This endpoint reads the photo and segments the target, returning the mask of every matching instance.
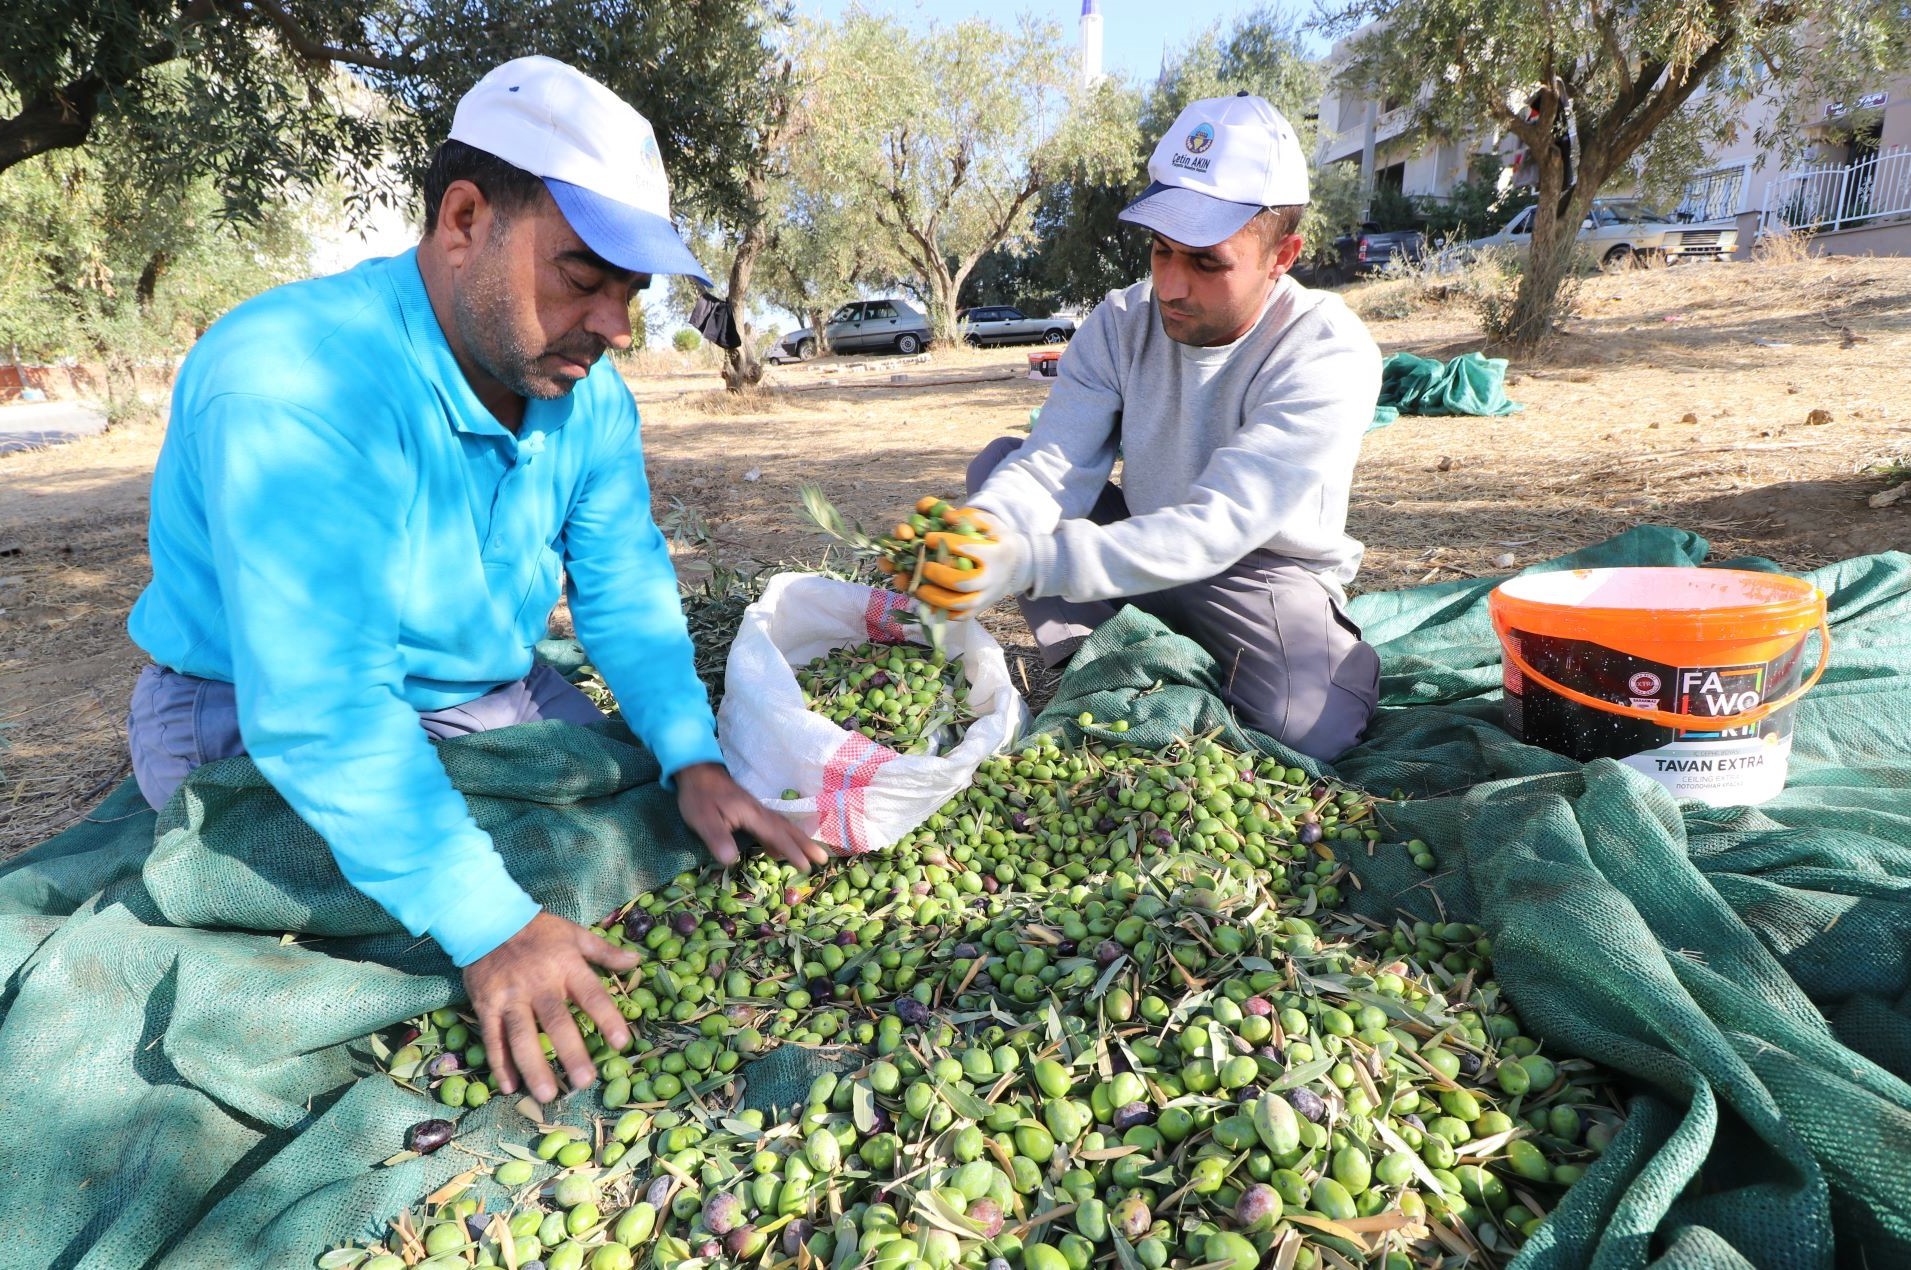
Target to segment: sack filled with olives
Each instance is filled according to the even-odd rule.
[[[1006,659],[993,637],[976,623],[952,624],[941,650],[912,641],[921,632],[901,619],[914,609],[907,597],[891,591],[814,575],[792,573],[775,576],[745,613],[726,662],[724,697],[718,715],[719,740],[732,773],[745,788],[817,839],[849,855],[882,850],[916,828],[967,785],[980,762],[1012,743],[1029,719],[1026,705],[1010,680]]]

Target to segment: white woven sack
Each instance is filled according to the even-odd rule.
[[[836,648],[865,642],[906,643],[918,632],[897,619],[914,604],[902,594],[810,574],[787,573],[772,578],[762,597],[746,610],[728,657],[723,702],[718,716],[719,739],[731,774],[745,789],[814,838],[846,855],[887,849],[970,784],[978,764],[1016,739],[1029,721],[1027,705],[1011,683],[999,644],[974,620],[949,623],[946,653],[962,663],[969,683],[968,706],[977,715],[955,749],[940,755],[901,755],[808,709],[793,670]],[[789,788],[802,795],[790,801],[780,797]]]

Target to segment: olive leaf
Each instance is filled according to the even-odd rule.
[[[957,1114],[973,1121],[985,1120],[991,1113],[990,1105],[955,1084],[941,1084],[936,1087],[938,1093]]]
[[[1292,1068],[1268,1086],[1269,1092],[1282,1092],[1311,1083],[1332,1069],[1336,1060],[1331,1056],[1321,1056]]]
[[[874,1132],[877,1124],[877,1107],[874,1092],[866,1082],[859,1081],[852,1088],[852,1118],[858,1132],[866,1135]]]

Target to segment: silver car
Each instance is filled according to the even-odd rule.
[[[1622,268],[1634,264],[1702,258],[1715,259],[1732,254],[1736,247],[1736,227],[1732,221],[1686,225],[1662,215],[1638,199],[1596,199],[1576,236],[1580,243],[1589,245],[1606,269]],[[1496,234],[1467,243],[1467,247],[1524,246],[1530,242],[1534,211],[1529,205]]]
[[[958,313],[958,325],[966,342],[976,346],[1027,343],[1060,344],[1071,339],[1076,329],[1075,321],[1068,317],[1030,318],[1011,306],[975,307]]]
[[[828,320],[824,333],[829,351],[838,353],[889,350],[912,356],[931,343],[930,324],[925,316],[906,301],[894,298],[856,301],[841,306]],[[771,354],[771,361],[810,360],[824,350],[818,347],[814,332],[807,327],[786,333]]]

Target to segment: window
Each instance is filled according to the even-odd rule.
[[[846,323],[858,320],[862,305],[853,303],[842,306],[829,320],[832,323]]]
[[[1736,215],[1741,205],[1746,168],[1741,166],[1718,170],[1693,177],[1686,183],[1681,200],[1674,214],[1676,219],[1683,222],[1719,220]]]
[[[1002,308],[995,310],[998,320],[1010,321],[1023,320],[1025,316],[1019,311],[1012,308]]]
[[[895,319],[898,315],[894,305],[887,302],[872,302],[866,306],[868,319],[872,320],[881,319]]]

